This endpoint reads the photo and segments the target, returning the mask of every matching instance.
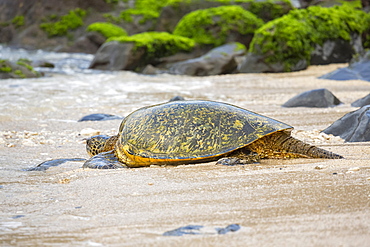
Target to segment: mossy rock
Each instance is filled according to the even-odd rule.
[[[260,18],[264,21],[269,21],[276,18],[280,17],[286,14],[294,8],[289,0],[264,0],[260,1],[248,0],[237,0],[233,1],[227,0],[206,0],[208,1],[200,0],[169,0],[167,4],[162,9],[159,17],[157,21],[156,30],[162,31],[173,32],[176,25],[182,17],[191,12],[197,10],[223,6],[236,5],[240,6],[254,14],[259,18]]]
[[[89,25],[86,30],[90,32],[97,32],[103,35],[107,39],[112,37],[127,36],[127,32],[122,28],[118,26],[111,23],[105,22],[96,22]]]
[[[194,11],[184,16],[177,25],[173,33],[176,35],[182,36],[194,39],[199,44],[206,45],[219,46],[228,42],[237,41],[245,45],[248,45],[256,29],[257,29],[263,25],[263,21],[250,12],[245,10],[239,6],[223,6],[207,9]]]
[[[42,73],[35,71],[31,65],[31,61],[24,59],[20,59],[15,63],[11,62],[8,60],[0,60],[0,79],[16,78],[18,79],[29,78],[40,77]]]
[[[135,49],[145,49],[146,53],[146,61],[149,61],[158,58],[172,55],[180,51],[190,51],[194,48],[195,44],[194,40],[184,37],[171,34],[164,32],[146,32],[130,36],[113,37],[107,40],[107,42],[114,41],[118,41],[124,43],[128,43],[130,42],[135,44]]]
[[[69,13],[59,18],[60,17],[53,15],[48,17],[50,22],[46,21],[44,23],[40,24],[40,28],[45,31],[48,35],[50,37],[67,35],[69,30],[74,30],[83,25],[83,19],[86,15],[86,11],[82,9],[77,8],[77,9],[69,11]]]
[[[194,41],[185,37],[178,36],[163,32],[147,32],[129,36],[114,37],[107,40],[98,50],[89,68],[104,70],[128,70],[139,71],[147,65],[150,64],[156,64],[161,57],[169,56],[181,51],[186,52],[191,51],[195,45]]]
[[[134,21],[134,17],[132,16],[141,16],[141,19],[139,20],[139,24],[144,24],[148,21],[157,19],[159,17],[159,13],[155,11],[148,9],[150,10],[136,9],[127,9],[129,10],[122,11],[120,14],[120,18],[126,22],[132,22]]]
[[[249,52],[262,57],[266,64],[284,63],[284,71],[291,71],[294,66],[302,61],[310,62],[311,53],[315,48],[316,45],[323,45],[325,41],[341,39],[350,42],[352,33],[362,34],[368,25],[366,21],[367,15],[365,12],[353,8],[347,5],[325,8],[317,6],[313,6],[306,9],[293,10],[288,14],[282,17],[267,23],[256,31],[255,35],[250,45]]]

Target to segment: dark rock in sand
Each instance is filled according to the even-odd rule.
[[[333,107],[337,105],[341,104],[341,101],[327,89],[314,89],[316,90],[312,90],[304,92],[292,98],[282,105],[284,107],[319,107],[317,108]]]
[[[110,120],[123,119],[123,117],[109,114],[105,114],[100,113],[96,114],[92,114],[85,116],[78,120],[78,122],[89,121],[105,121]]]
[[[340,80],[363,80],[370,81],[370,51],[368,51],[365,54],[356,58],[352,59],[349,66],[345,68],[341,68],[327,74],[320,77],[318,77],[323,79]]]
[[[216,75],[230,73],[234,72],[238,66],[235,60],[235,56],[239,56],[245,53],[245,49],[241,48],[240,44],[236,43],[229,43],[213,49],[204,55],[200,57],[176,63],[171,66],[168,71],[169,73],[174,74],[194,76],[203,76]]]
[[[190,234],[191,235],[198,235],[200,234],[199,230],[204,227],[200,225],[187,225],[189,226],[182,227],[163,233],[163,236],[181,236]]]
[[[363,142],[370,141],[370,105],[367,105],[355,111],[349,113],[345,115],[323,131],[324,133],[339,136],[343,139],[348,142]]]
[[[352,103],[351,102],[351,106],[356,107],[362,107],[366,105],[370,105],[370,94],[368,94],[368,95],[362,98],[357,100]]]
[[[44,171],[48,169],[53,166],[58,166],[66,162],[75,161],[84,161],[87,159],[79,158],[68,158],[64,159],[57,159],[45,161],[41,163],[35,167],[29,168],[24,170],[29,171]]]
[[[214,233],[208,232],[201,232],[201,229],[205,226],[199,225],[190,225],[182,227],[163,233],[163,236],[176,236],[191,235],[195,235],[208,234],[206,235],[213,234],[225,234],[229,232],[234,232],[240,230],[240,225],[236,224],[231,224],[223,228],[215,228],[215,232]]]
[[[185,100],[185,98],[181,96],[175,96],[169,100],[169,102],[176,101],[180,101]]]

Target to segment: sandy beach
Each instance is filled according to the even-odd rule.
[[[370,242],[370,142],[346,143],[337,137],[320,134],[322,130],[347,113],[358,109],[350,106],[352,102],[370,93],[370,83],[365,81],[330,81],[316,78],[347,64],[336,64],[324,66],[313,66],[302,72],[271,74],[241,74],[205,77],[191,77],[164,75],[158,76],[147,76],[126,72],[94,74],[56,75],[36,79],[16,80],[1,80],[0,85],[0,196],[0,246],[7,246],[367,246]],[[88,158],[83,139],[92,134],[116,134],[121,120],[94,122],[77,122],[81,117],[93,113],[104,113],[125,116],[134,110],[144,106],[164,102],[179,94],[185,98],[227,102],[284,122],[295,127],[293,135],[302,140],[342,155],[346,158],[339,160],[309,159],[279,160],[262,160],[260,164],[228,167],[211,163],[162,167],[108,170],[81,169],[83,162],[68,162],[44,171],[24,171],[46,160],[62,158]],[[344,103],[334,108],[282,108],[282,104],[300,92],[326,87]],[[163,236],[163,233],[186,225],[204,225],[199,235]],[[215,228],[225,227],[231,224],[240,224],[240,230],[221,235],[215,233]]]

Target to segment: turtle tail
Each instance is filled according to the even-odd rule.
[[[342,156],[334,153],[303,142],[295,138],[284,132],[280,132],[282,133],[279,135],[274,135],[276,139],[275,142],[276,147],[279,147],[279,149],[283,150],[284,153],[295,154],[299,156],[314,158],[337,159],[341,159],[344,157]]]

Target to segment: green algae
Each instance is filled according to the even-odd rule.
[[[253,35],[256,29],[263,25],[263,21],[248,11],[239,6],[222,6],[218,7],[194,11],[184,16],[177,25],[173,33],[176,35],[187,37],[195,40],[198,44],[219,46],[226,43],[228,35],[232,32],[236,32],[245,35],[249,34]]]
[[[131,42],[135,43],[135,49],[144,48],[148,54],[149,57],[162,57],[172,55],[180,51],[188,51],[192,50],[196,43],[191,39],[184,37],[178,36],[164,32],[145,32],[130,36],[113,37],[108,39],[107,42],[113,41],[126,42]]]
[[[55,15],[49,16],[48,20],[53,22],[47,22],[47,21],[40,24],[40,28],[45,31],[48,35],[50,37],[67,35],[69,30],[74,30],[83,25],[83,19],[86,15],[86,11],[82,9],[77,8],[77,9],[69,11],[69,13],[68,14],[61,17],[60,18]]]
[[[103,22],[96,22],[89,25],[86,30],[90,32],[94,32],[93,31],[97,32],[101,34],[105,37],[108,38],[122,36],[127,36],[127,32],[122,28],[118,26],[111,23]]]
[[[286,71],[290,71],[290,68],[299,61],[303,59],[309,64],[311,52],[314,50],[316,44],[322,45],[327,40],[334,40],[336,39],[351,40],[351,33],[357,33],[361,34],[365,30],[366,26],[365,20],[366,14],[362,11],[344,5],[330,8],[325,8],[317,6],[313,6],[306,9],[293,10],[288,14],[282,17],[269,22],[256,31],[255,35],[250,45],[249,52],[262,55],[267,63],[276,63],[283,62]]]

